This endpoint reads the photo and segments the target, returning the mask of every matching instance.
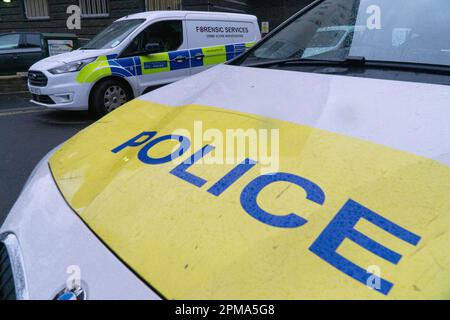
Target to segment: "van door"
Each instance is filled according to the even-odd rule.
[[[250,21],[238,21],[228,20],[224,17],[223,21],[219,16],[216,20],[206,20],[194,14],[188,14],[186,22],[186,29],[188,37],[188,44],[190,49],[191,61],[191,74],[195,74],[215,65],[225,62],[232,59],[246,50],[246,45],[255,42],[256,36],[259,32],[255,24]]]
[[[20,59],[19,61],[20,45],[21,35],[17,33],[10,34],[0,35],[0,75],[4,75],[15,74],[20,68]]]
[[[166,20],[155,22],[146,28],[132,40],[120,57],[133,57],[134,60],[139,60],[137,64],[138,89],[140,95],[148,88],[177,81],[189,75],[190,64],[189,57],[189,51],[185,49],[187,45],[183,20]],[[143,54],[149,44],[161,47],[160,51],[152,54]],[[122,65],[122,58],[118,58],[117,62]],[[137,57],[135,53],[139,53]]]
[[[24,48],[21,54],[21,59],[23,63],[24,71],[28,71],[29,68],[35,63],[44,58],[44,53],[42,49],[41,38],[41,34],[35,33],[30,33],[28,34],[23,34],[24,38],[25,38],[23,44]]]

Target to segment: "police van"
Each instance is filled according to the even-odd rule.
[[[128,101],[146,92],[202,71],[214,65],[226,62],[244,52],[261,38],[256,16],[240,14],[179,11],[155,11],[130,15],[116,21],[79,50],[47,58],[33,65],[29,71],[29,90],[32,95],[32,102],[49,108],[71,110],[85,110],[89,108],[100,117]]]
[[[54,149],[38,164],[0,230],[0,242],[10,257],[3,257],[6,273],[4,295],[22,298],[41,299],[290,299],[450,299],[450,19],[450,1],[370,0],[317,0],[236,59],[148,93],[127,103]]]

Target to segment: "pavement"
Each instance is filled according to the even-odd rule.
[[[41,107],[37,107],[29,103],[29,93],[20,92],[11,94],[0,93],[0,211],[0,225],[1,225],[20,193],[28,177],[41,158],[51,150],[94,122],[87,112],[76,112],[49,110]]]

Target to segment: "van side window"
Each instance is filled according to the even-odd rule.
[[[171,20],[169,21],[165,21],[157,22],[149,26],[136,37],[131,42],[122,55],[129,56],[138,53],[143,52],[146,44],[153,43],[159,43],[164,50],[163,52],[175,51],[183,44],[183,29],[181,20]]]

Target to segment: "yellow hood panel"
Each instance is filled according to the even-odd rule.
[[[242,299],[395,299],[450,298],[450,196],[450,168],[435,161],[373,143],[301,125],[210,107],[190,105],[179,107],[170,107],[135,99],[126,106],[103,118],[68,141],[51,157],[50,166],[57,184],[66,200],[92,230],[131,268],[168,299],[206,298],[211,299],[237,298]],[[183,128],[192,133],[200,120],[203,132],[214,128],[225,135],[226,129],[279,129],[279,171],[301,177],[319,187],[323,193],[310,191],[317,201],[308,200],[304,189],[288,181],[272,183],[261,190],[257,199],[259,207],[277,216],[293,213],[305,220],[303,226],[283,227],[270,225],[270,221],[256,218],[246,211],[254,209],[248,199],[253,189],[245,187],[261,175],[264,164],[258,163],[218,196],[207,191],[239,163],[229,164],[195,164],[186,171],[207,181],[200,188],[171,172],[181,161],[154,165],[143,163],[137,156],[146,143],[135,147],[126,147],[115,153],[111,151],[143,132],[157,132],[150,141]],[[356,265],[366,269],[392,284],[377,291],[368,287],[351,272]],[[332,242],[342,235],[339,231],[352,226],[350,216],[364,212],[375,220],[359,219],[355,226],[358,241],[344,240],[335,251]],[[155,158],[171,153],[176,143],[164,142],[148,152]],[[213,145],[218,142],[210,140],[198,145],[193,145],[180,159],[185,160],[206,143]],[[368,238],[373,239],[384,247],[374,246]],[[372,278],[375,288],[380,278]],[[241,202],[248,203],[247,210]],[[364,244],[374,252],[363,248]]]

